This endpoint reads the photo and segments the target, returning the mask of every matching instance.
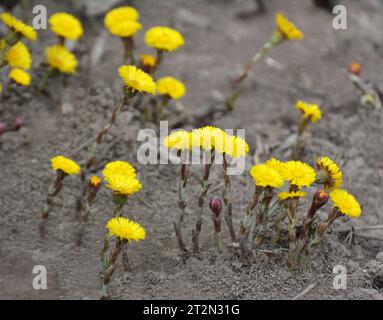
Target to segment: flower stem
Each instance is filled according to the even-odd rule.
[[[200,193],[198,198],[196,212],[197,221],[194,229],[192,231],[193,253],[197,255],[200,254],[199,241],[199,236],[202,228],[203,216],[203,208],[205,197],[210,186],[208,182],[209,177],[211,168],[214,160],[214,150],[204,154],[208,156],[206,158],[207,163],[204,164],[204,173],[201,185]]]
[[[267,215],[269,210],[270,204],[274,195],[272,188],[266,188],[263,194],[263,197],[260,208],[259,207],[256,223],[256,243],[259,247],[263,241],[263,238],[266,232]]]
[[[46,222],[49,216],[50,211],[55,197],[60,191],[62,187],[62,182],[66,175],[63,171],[59,170],[56,172],[56,176],[55,178],[50,185],[48,191],[48,193],[41,217],[41,221],[39,227],[40,234],[42,238],[44,238],[46,234]]]
[[[188,176],[188,170],[186,162],[186,156],[188,156],[188,152],[181,151],[181,179],[179,183],[178,198],[178,204],[179,208],[175,223],[174,224],[174,228],[177,240],[178,245],[180,250],[181,256],[185,259],[187,254],[187,250],[183,239],[182,232],[184,218],[185,214],[186,205],[186,200],[185,193]]]
[[[227,225],[231,239],[232,243],[238,243],[238,241],[234,228],[232,217],[232,199],[231,186],[231,182],[230,178],[228,174],[228,165],[226,155],[224,152],[223,157],[223,169],[224,183],[224,187],[223,198],[226,209],[225,212],[225,221]]]
[[[274,47],[277,43],[273,40],[273,36],[269,41],[264,44],[264,45],[253,57],[245,66],[244,69],[238,78],[235,79],[232,84],[232,90],[230,94],[226,100],[226,110],[229,112],[233,111],[236,99],[237,99],[241,92],[241,84],[243,80],[247,78],[249,73],[255,64],[267,55],[270,49]]]
[[[247,243],[247,241],[246,236],[251,224],[254,210],[257,206],[259,201],[259,198],[263,190],[263,188],[255,187],[255,189],[253,197],[246,208],[244,216],[241,222],[240,230],[239,235],[239,242],[242,258],[246,258],[248,254]]]

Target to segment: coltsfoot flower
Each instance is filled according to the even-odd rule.
[[[307,164],[301,161],[289,161],[284,163],[283,168],[284,166],[283,176],[285,180],[290,181],[291,185],[293,185],[299,188],[304,187],[308,187],[314,182],[316,178],[316,174],[313,168]]]
[[[131,37],[139,30],[143,27],[137,20],[139,19],[139,14],[135,8],[127,6],[123,6],[125,7],[120,7],[112,10],[105,15],[104,23],[109,32],[114,35],[122,38]]]
[[[53,33],[60,37],[71,40],[78,40],[83,34],[83,28],[81,22],[74,16],[70,14],[62,12],[60,12],[52,15],[49,19],[50,27]]]
[[[113,174],[107,177],[109,178],[104,180],[107,182],[107,187],[114,191],[116,194],[124,196],[129,196],[139,191],[142,187],[141,183],[135,178],[128,176],[124,174]]]
[[[109,220],[106,227],[107,227],[110,236],[115,236],[121,240],[125,240],[131,242],[132,240],[137,241],[145,239],[146,234],[144,229],[137,223],[126,218],[122,217],[116,217]]]
[[[21,37],[25,37],[27,39],[31,41],[35,41],[37,38],[37,34],[35,30],[30,26],[17,19],[17,18],[8,13],[1,13],[0,18],[5,25],[11,30]]]
[[[191,133],[185,130],[179,130],[172,133],[164,139],[164,146],[169,149],[182,150],[191,150],[192,148],[192,140]]]
[[[298,192],[293,191],[289,192],[286,191],[279,193],[278,196],[281,200],[284,200],[297,198],[306,197],[307,195],[307,193],[303,191],[296,191]]]
[[[148,93],[154,95],[156,91],[156,85],[152,77],[140,69],[132,65],[124,65],[119,68],[119,74],[124,82],[126,87],[134,92],[136,91]]]
[[[136,176],[136,171],[133,166],[131,166],[128,162],[122,161],[114,161],[106,164],[103,170],[103,173],[105,181],[107,181],[112,177],[115,175],[124,175],[131,178],[135,178]]]
[[[6,55],[6,59],[9,66],[13,68],[18,68],[26,70],[28,70],[31,66],[32,61],[31,56],[29,50],[25,44],[20,41],[18,43],[14,45],[7,51]]]
[[[263,187],[281,188],[284,184],[284,180],[281,174],[275,170],[264,164],[258,164],[254,166],[250,169],[250,174],[253,178],[256,185],[256,186]]]
[[[328,157],[323,156],[316,159],[316,167],[318,171],[317,174],[317,182],[323,184],[326,190],[330,190],[339,189],[342,185],[342,180],[343,176],[342,172],[337,164]]]
[[[78,62],[74,54],[72,54],[69,50],[64,47],[60,45],[54,45],[46,48],[46,58],[48,63],[50,67],[56,70],[61,73],[67,74],[71,74],[75,73],[78,65]]]
[[[224,153],[232,157],[232,158],[236,158],[245,157],[248,152],[249,152],[249,146],[247,143],[242,137],[230,135],[225,135],[227,136],[223,136],[224,146]],[[220,144],[218,144],[222,141],[221,136],[219,136],[215,141],[216,147],[219,152],[220,150]]]
[[[272,158],[268,160],[267,160],[264,164],[280,173],[283,177],[284,166],[283,165],[284,163],[279,160],[275,159],[276,158]]]
[[[308,119],[313,123],[317,122],[318,121],[322,118],[322,114],[320,109],[318,105],[316,104],[312,104],[301,101],[298,101],[295,107],[302,112],[303,116],[303,117]]]
[[[164,77],[157,80],[157,90],[160,95],[168,96],[169,97],[176,100],[180,99],[185,95],[186,89],[184,84],[176,78],[168,76],[169,77]]]
[[[352,218],[358,218],[362,212],[360,204],[358,202],[353,195],[349,194],[346,190],[340,189],[336,189],[331,192],[329,196],[334,205],[332,206],[336,208],[337,208],[339,212]]]
[[[276,23],[278,31],[280,32],[285,39],[292,40],[299,40],[303,39],[303,33],[291,22],[282,14],[277,12],[276,17]]]
[[[31,76],[25,71],[21,69],[15,68],[13,68],[10,72],[8,76],[11,80],[12,80],[17,84],[23,86],[29,86],[31,82]]]
[[[57,156],[56,156],[51,159],[51,166],[54,171],[60,170],[69,175],[75,175],[79,174],[80,170],[80,166],[74,161],[61,155]]]
[[[206,126],[201,128],[195,129],[191,132],[192,144],[192,148],[200,148],[205,151],[210,151],[214,150],[216,146],[220,145],[224,145],[224,142],[226,138],[226,133],[222,130],[216,127],[210,126]]]
[[[168,27],[158,26],[150,29],[146,32],[145,37],[145,41],[148,47],[152,47],[162,51],[173,51],[180,47],[184,45],[184,40],[182,35],[177,31]]]

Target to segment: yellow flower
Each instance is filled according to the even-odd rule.
[[[77,18],[70,14],[61,12],[60,13],[56,13],[52,15],[49,19],[50,26],[53,33],[54,33],[58,36],[71,40],[78,40],[83,34],[83,28],[81,22]]]
[[[138,241],[144,239],[146,235],[144,229],[139,224],[128,219],[123,217],[116,217],[109,220],[106,227],[107,227],[110,236],[114,236],[122,240],[126,240],[130,242],[133,240]]]
[[[233,158],[236,158],[245,157],[246,155],[249,151],[249,146],[245,140],[242,137],[230,135],[225,135],[223,141],[224,141],[224,153],[225,153]],[[216,149],[221,150],[220,145],[217,143],[223,140],[220,139],[216,139]]]
[[[75,73],[76,69],[78,65],[78,62],[74,54],[73,54],[68,50],[64,47],[59,45],[54,45],[46,48],[46,56],[48,64],[53,68],[60,72],[60,73],[71,74]]]
[[[291,22],[282,14],[277,12],[276,17],[276,23],[278,30],[283,36],[285,38],[289,40],[299,40],[303,39],[303,33]]]
[[[0,18],[7,27],[19,35],[31,41],[35,41],[37,38],[37,34],[35,30],[30,26],[22,22],[10,14],[8,13],[1,13]]]
[[[316,104],[310,104],[302,101],[298,101],[296,104],[296,109],[301,110],[303,114],[304,118],[310,119],[309,120],[313,123],[314,123],[318,121],[322,118],[322,114],[320,109],[318,105]]]
[[[70,159],[60,155],[56,156],[51,159],[51,163],[52,169],[56,171],[60,170],[69,175],[75,175],[79,173],[80,171],[80,167],[77,163]]]
[[[19,42],[10,48],[7,53],[6,56],[7,61],[10,67],[17,68],[28,70],[31,66],[32,61],[30,53],[26,45],[19,41]]]
[[[146,54],[144,54],[140,56],[140,61],[142,66],[152,68],[156,65],[156,58],[154,56]]]
[[[179,47],[184,45],[184,40],[182,35],[177,31],[171,28],[167,27],[158,26],[150,29],[146,32],[145,37],[145,41],[148,47],[152,47],[159,50],[168,51],[174,51]]]
[[[107,187],[111,189],[116,193],[121,195],[128,196],[133,194],[139,191],[142,187],[141,183],[135,178],[125,174],[112,174],[105,178],[105,179],[107,183]]]
[[[283,186],[284,182],[284,180],[282,176],[275,170],[264,164],[258,164],[254,166],[250,169],[250,174],[253,178],[256,185],[256,186],[265,187],[279,188]]]
[[[284,163],[279,160],[275,159],[276,158],[271,158],[265,162],[265,166],[266,165],[280,173],[283,177],[284,167]]]
[[[171,98],[176,100],[181,98],[185,95],[186,89],[183,83],[175,78],[173,77],[167,76],[169,77],[164,77],[157,80],[157,89],[159,94],[168,96]]]
[[[222,130],[218,128],[211,126],[206,126],[198,129],[194,129],[191,133],[192,147],[200,148],[205,151],[209,151],[213,150],[218,143],[221,145],[226,133]]]
[[[278,197],[282,200],[285,200],[295,198],[306,197],[307,195],[307,193],[303,191],[299,191],[295,192],[294,191],[290,192],[285,192],[287,191],[279,193]]]
[[[131,178],[135,178],[136,176],[136,171],[133,166],[131,166],[128,162],[122,161],[114,161],[106,164],[103,170],[104,179],[108,182],[109,178],[115,175],[124,175]]]
[[[11,70],[8,76],[11,79],[16,83],[22,86],[29,86],[31,82],[31,77],[28,73],[21,69],[20,69],[15,68]]]
[[[142,28],[141,24],[137,21],[139,18],[139,14],[135,8],[127,6],[116,8],[107,13],[104,20],[104,24],[111,34],[120,37],[129,37],[133,36],[136,32]]]
[[[101,183],[101,179],[97,176],[91,176],[90,180],[90,184],[95,187],[98,187]]]
[[[323,184],[326,190],[330,190],[339,189],[342,185],[342,172],[336,163],[329,158],[324,156],[317,158],[316,165],[317,171],[317,182]]]
[[[300,161],[288,161],[283,164],[284,170],[282,174],[285,180],[290,181],[291,185],[297,186],[298,188],[310,186],[316,179],[316,174],[313,168],[307,164]]]
[[[191,150],[192,146],[191,141],[191,133],[185,130],[179,130],[172,133],[164,139],[164,146],[169,149],[182,150]]]
[[[139,31],[142,27],[142,26],[139,22],[135,21],[126,21],[113,25],[112,27],[108,27],[108,29],[112,35],[114,35],[122,38],[126,38],[131,37]]]
[[[341,213],[351,217],[354,218],[358,218],[362,212],[360,204],[358,202],[353,195],[349,194],[346,190],[338,189],[336,189],[330,193],[330,197],[334,205],[333,207],[337,208]]]
[[[152,77],[140,69],[132,65],[124,65],[119,68],[119,74],[125,84],[125,86],[133,91],[145,92],[154,95],[156,91],[156,85]]]

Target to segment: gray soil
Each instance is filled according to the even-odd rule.
[[[268,12],[261,16],[239,19],[237,13],[249,8],[253,1],[205,0],[170,0],[164,1],[142,0],[135,2],[144,26],[169,25],[176,27],[185,35],[186,47],[166,56],[158,74],[175,76],[186,82],[188,93],[178,106],[190,117],[211,108],[219,108],[233,78],[242,66],[265,41],[274,27],[274,13],[281,10],[305,32],[305,41],[285,43],[271,52],[271,60],[258,64],[245,85],[245,89],[233,113],[223,117],[207,118],[203,121],[225,128],[245,128],[252,155],[257,152],[262,160],[274,156],[284,159],[286,154],[275,147],[270,153],[254,149],[258,142],[266,149],[282,142],[294,132],[297,114],[293,107],[296,99],[319,102],[325,116],[315,127],[304,160],[312,163],[315,156],[324,154],[339,161],[344,171],[346,188],[356,196],[364,208],[360,219],[338,221],[329,235],[316,252],[307,270],[303,272],[288,272],[284,265],[285,250],[265,248],[254,250],[250,263],[240,263],[238,249],[230,246],[227,232],[224,227],[225,252],[218,256],[212,244],[212,225],[207,206],[201,239],[202,259],[191,258],[184,265],[179,257],[172,225],[177,209],[178,167],[173,165],[140,165],[136,159],[138,129],[153,126],[136,120],[137,113],[128,108],[120,117],[104,143],[95,174],[101,175],[101,169],[107,161],[119,159],[128,161],[137,168],[143,188],[128,204],[129,215],[147,229],[147,239],[128,247],[133,271],[126,274],[119,264],[111,284],[113,299],[291,299],[297,296],[301,299],[383,299],[383,292],[373,288],[372,280],[383,271],[383,231],[358,231],[358,228],[383,224],[383,144],[383,113],[361,108],[355,91],[342,69],[355,60],[360,61],[363,69],[362,75],[383,89],[381,66],[383,62],[383,3],[379,1],[345,1],[349,16],[348,31],[336,31],[331,27],[332,15],[312,6],[311,1],[267,1]],[[122,54],[119,40],[104,34],[101,15],[91,17],[86,24],[86,35],[75,48],[81,65],[77,75],[70,80],[72,110],[63,114],[59,103],[62,90],[59,79],[52,80],[48,88],[51,96],[37,95],[31,90],[12,91],[0,103],[0,121],[11,122],[16,116],[23,116],[27,123],[21,130],[0,136],[0,299],[98,299],[99,292],[100,251],[106,222],[111,215],[112,201],[110,189],[102,188],[98,194],[82,247],[77,247],[73,238],[78,224],[74,219],[75,200],[80,191],[78,177],[67,178],[63,190],[57,198],[48,223],[49,235],[42,241],[38,233],[38,225],[48,186],[53,177],[48,160],[59,152],[80,161],[87,151],[81,145],[93,137],[110,116],[111,110],[121,94],[121,84],[116,71],[121,64]],[[249,175],[233,176],[234,200],[234,221],[237,228],[244,208],[253,188]],[[195,222],[193,209],[200,177],[200,166],[194,166],[191,171],[185,238],[190,247],[191,229]],[[40,31],[40,42],[33,45],[34,61],[33,77],[40,78],[43,47],[55,41],[49,31]],[[32,270],[35,265],[45,265],[48,273],[48,290],[34,290],[32,286]],[[347,268],[348,281],[346,290],[333,290],[333,267],[340,264]],[[105,37],[104,55],[96,66],[89,68],[89,48]],[[222,191],[222,175],[217,165],[212,174],[213,187],[206,197],[220,196]],[[71,8],[66,1],[39,0],[52,12]],[[351,228],[356,227],[356,236],[350,244],[345,241],[345,235],[334,230]],[[150,52],[143,46],[143,30],[137,36],[138,53]],[[254,160],[248,155],[247,170]]]

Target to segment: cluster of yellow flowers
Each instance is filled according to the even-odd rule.
[[[35,41],[37,38],[37,33],[32,27],[24,23],[9,13],[2,13],[0,16],[0,20],[7,26],[9,33],[2,39],[0,39],[0,69],[7,66],[11,68],[8,74],[8,78],[18,85],[23,86],[29,86],[31,82],[31,76],[26,72],[31,68],[32,60],[30,52],[27,46],[21,41],[24,38],[30,41]],[[2,85],[0,82],[0,94],[2,91]]]
[[[244,157],[249,151],[249,147],[246,141],[239,136],[232,135],[219,128],[211,126],[207,126],[189,131],[179,130],[172,133],[164,139],[164,144],[168,149],[183,150],[191,150],[194,148],[200,148],[205,151],[211,151],[213,150],[223,154],[226,154],[234,158]]]
[[[347,193],[347,191],[339,189],[342,185],[342,172],[336,163],[327,157],[323,156],[316,160],[316,170],[309,165],[301,161],[292,161],[282,162],[273,158],[267,161],[263,164],[257,164],[251,168],[250,173],[254,180],[256,186],[273,188],[278,189],[283,187],[285,182],[289,183],[289,191],[283,191],[278,195],[281,200],[285,200],[295,198],[306,197],[307,193],[301,190],[302,187],[311,187],[314,183],[323,185],[326,190],[330,191],[330,197],[334,200],[334,204],[342,214],[347,215],[353,218],[357,218],[361,212],[360,206],[353,196]],[[339,197],[341,193],[344,197]]]

